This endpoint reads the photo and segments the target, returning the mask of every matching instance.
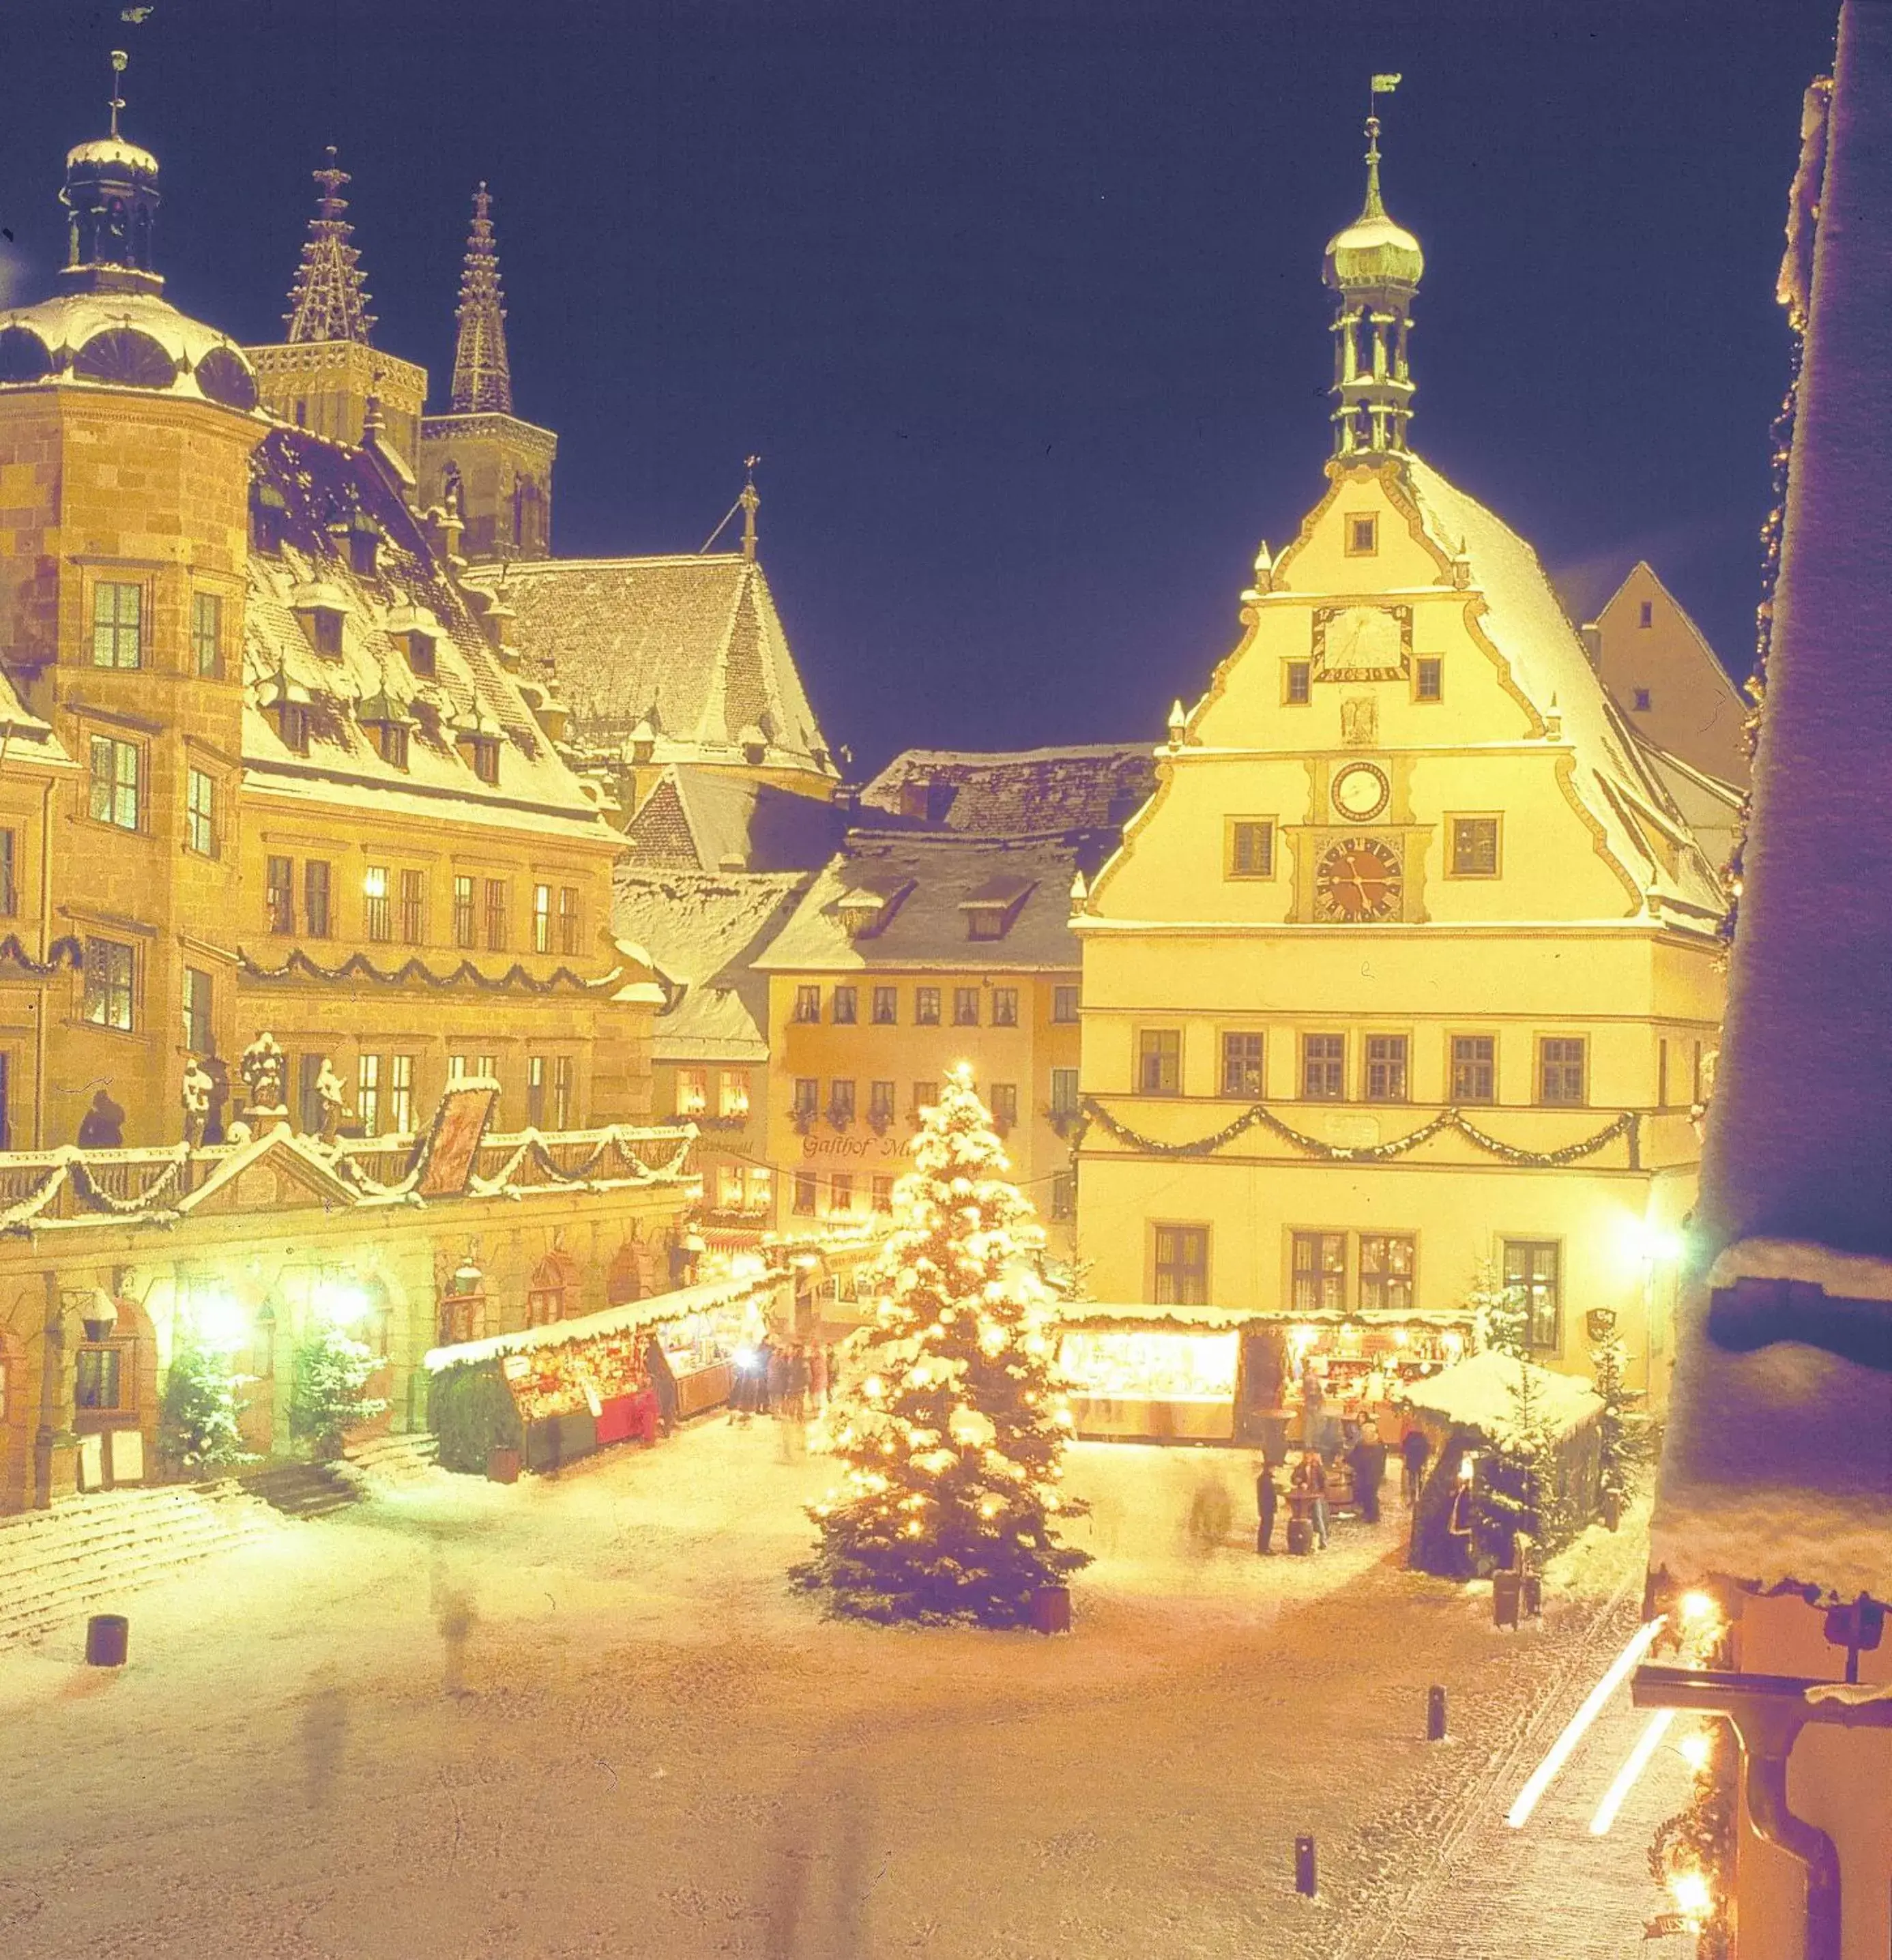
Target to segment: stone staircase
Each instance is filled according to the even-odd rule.
[[[0,1647],[32,1638],[94,1611],[116,1608],[126,1595],[199,1560],[281,1528],[282,1520],[234,1481],[208,1484],[138,1487],[72,1497],[47,1510],[0,1519]]]
[[[329,1515],[360,1503],[365,1494],[362,1484],[346,1465],[284,1462],[244,1475],[241,1481],[244,1490],[285,1517],[303,1519]]]
[[[387,1434],[346,1448],[342,1468],[361,1478],[368,1486],[398,1489],[435,1484],[447,1475],[438,1466],[438,1439],[429,1431]]]

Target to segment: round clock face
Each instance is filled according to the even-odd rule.
[[[1349,838],[1332,845],[1320,858],[1316,872],[1315,886],[1320,915],[1326,919],[1347,922],[1371,922],[1397,917],[1400,910],[1403,880],[1399,858],[1390,846],[1375,838]]]
[[[1385,773],[1374,765],[1358,762],[1339,769],[1333,779],[1330,793],[1334,806],[1343,816],[1357,822],[1368,822],[1380,814],[1389,800],[1390,786]]]

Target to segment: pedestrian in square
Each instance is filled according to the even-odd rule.
[[[1317,1450],[1306,1449],[1291,1479],[1293,1487],[1304,1491],[1310,1500],[1311,1525],[1320,1548],[1327,1548],[1330,1539],[1327,1505],[1328,1478],[1325,1465]]]
[[[1262,1555],[1270,1554],[1280,1494],[1274,1478],[1273,1466],[1264,1460],[1257,1478],[1257,1494],[1259,1520],[1257,1551]]]
[[[1423,1481],[1426,1464],[1430,1454],[1430,1443],[1423,1430],[1416,1424],[1409,1424],[1400,1445],[1403,1464],[1403,1491],[1409,1506],[1416,1506]]]
[[[828,1351],[817,1342],[808,1351],[807,1362],[809,1373],[809,1408],[811,1414],[819,1414],[825,1409],[828,1398],[830,1381]]]

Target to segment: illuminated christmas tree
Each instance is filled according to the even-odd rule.
[[[872,1620],[1016,1625],[1029,1617],[1034,1593],[1088,1563],[1088,1554],[1056,1543],[1053,1519],[1082,1513],[1059,1488],[1070,1418],[1054,1369],[1051,1298],[1028,1263],[1042,1240],[1028,1204],[1005,1174],[1010,1166],[963,1064],[948,1080],[911,1146],[916,1168],[895,1188],[893,1229],[874,1274],[880,1292],[871,1344],[828,1421],[831,1442],[847,1467],[841,1489],[811,1510],[821,1532],[816,1556],[795,1571],[799,1583],[827,1592],[835,1612]]]

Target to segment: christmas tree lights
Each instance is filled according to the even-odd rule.
[[[1028,1204],[1006,1176],[1010,1166],[964,1065],[953,1072],[911,1145],[915,1168],[893,1190],[893,1228],[868,1280],[878,1289],[876,1316],[860,1376],[842,1389],[827,1420],[827,1442],[844,1465],[840,1488],[810,1510],[820,1535],[815,1556],[795,1570],[798,1583],[825,1592],[835,1613],[881,1621],[1018,1625],[1030,1616],[1034,1595],[1088,1563],[1088,1554],[1056,1543],[1053,1520],[1083,1512],[1060,1488],[1071,1413],[1053,1366],[1053,1300],[1029,1265],[1043,1239]]]

